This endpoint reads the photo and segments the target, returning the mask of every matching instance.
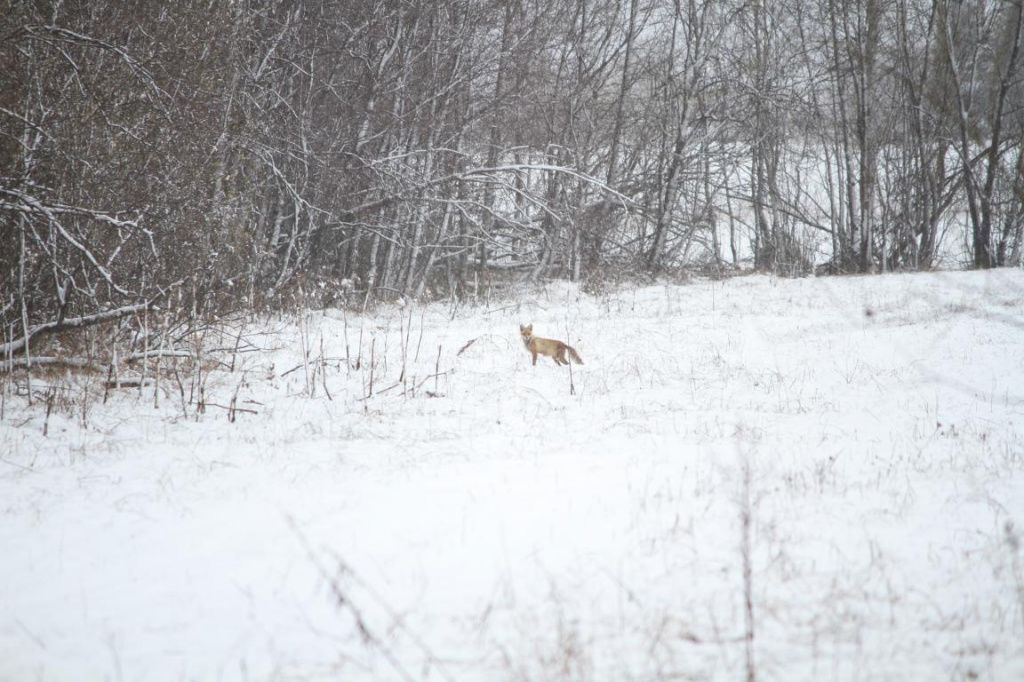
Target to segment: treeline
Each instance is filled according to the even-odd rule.
[[[944,236],[967,235],[968,266],[1020,264],[1024,221],[1024,103],[1021,0],[414,0],[6,1],[0,12],[0,318],[8,343],[38,326],[163,299],[192,314],[302,302],[344,303],[371,297],[449,295],[495,277],[599,279],[611,274],[691,266],[780,271],[865,272],[933,267]]]

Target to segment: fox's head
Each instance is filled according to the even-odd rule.
[[[524,340],[527,340],[532,337],[532,324],[524,326],[525,325],[520,324],[520,333]]]

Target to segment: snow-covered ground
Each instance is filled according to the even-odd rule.
[[[151,388],[114,390],[104,405],[95,378],[36,378],[63,387],[49,417],[6,386],[0,437],[0,680],[737,680],[751,667],[765,680],[1024,680],[1024,271],[1002,271],[791,280],[756,277],[634,288],[589,297],[568,283],[478,306],[412,305],[379,309],[366,317],[329,310],[294,319],[232,325],[242,339],[232,373],[233,337],[203,339],[207,373],[163,381],[158,408]],[[518,323],[533,321],[537,335],[568,339],[587,363],[569,371],[542,357],[534,368],[518,337]],[[204,384],[205,412],[186,402],[194,380]]]

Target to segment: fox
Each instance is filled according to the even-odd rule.
[[[533,335],[533,323],[525,326],[520,323],[520,334],[525,347],[532,356],[532,364],[536,367],[538,354],[551,357],[558,366],[569,364],[569,358],[577,364],[583,365],[583,360],[575,349],[563,342],[558,340],[537,337]]]

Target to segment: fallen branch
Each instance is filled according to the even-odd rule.
[[[445,371],[440,371],[430,375],[425,376],[420,382],[416,385],[415,390],[419,390],[423,385],[427,381],[431,379],[436,379],[443,376],[447,376],[453,370],[447,370]],[[436,390],[436,384],[435,387]]]
[[[34,337],[75,329],[83,328],[135,314],[153,306],[159,295],[144,302],[129,305],[84,316],[51,321],[37,325],[31,328],[22,337],[0,345],[0,356],[8,357],[14,353],[22,351]],[[161,296],[186,280],[179,280],[160,293]]]
[[[71,329],[78,329],[127,316],[141,311],[150,306],[152,302],[144,302],[89,315],[44,323],[31,328],[28,333],[19,338],[0,346],[0,355],[7,355],[11,353],[18,352],[25,348],[32,339],[37,336],[56,333]]]
[[[154,381],[149,378],[139,378],[137,379],[123,379],[107,381],[103,387],[107,389],[114,388],[112,389],[137,388],[146,387],[154,385]]]
[[[283,372],[280,376],[282,378],[304,367],[306,363],[301,363]],[[339,362],[340,364],[341,358],[339,357],[327,357],[322,359],[322,363],[333,362]]]
[[[143,359],[167,357],[180,358],[185,358],[189,359],[193,358],[193,352],[186,350],[160,349],[143,351],[133,353],[124,359],[129,363]]]
[[[30,363],[28,358],[21,357],[8,361],[0,362],[0,372],[4,372],[19,369],[28,368],[29,364],[33,367],[54,366],[101,371],[107,371],[109,365],[95,362],[87,358],[58,356],[32,356]],[[192,352],[184,350],[154,350],[150,351],[133,353],[123,360],[129,364],[139,360],[158,357],[192,358]]]
[[[31,367],[52,366],[60,366],[104,372],[107,370],[107,365],[94,362],[86,358],[51,356],[32,356],[31,361]],[[16,369],[29,368],[29,359],[20,357],[8,361],[0,362],[0,371],[7,372]]]
[[[234,406],[226,406],[210,402],[206,402],[203,404],[207,407],[214,407],[226,410],[230,412],[240,412],[258,415],[258,411],[251,409]]]

